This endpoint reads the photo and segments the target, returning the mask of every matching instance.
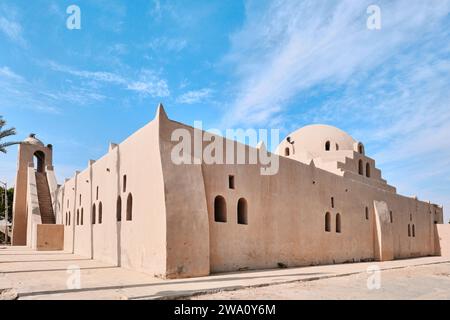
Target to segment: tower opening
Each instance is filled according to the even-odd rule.
[[[33,156],[33,159],[34,167],[37,171],[38,172],[42,173],[45,172],[45,154],[41,151],[36,151]]]

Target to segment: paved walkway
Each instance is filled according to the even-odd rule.
[[[436,264],[450,262],[450,258],[436,257],[430,257],[392,261],[380,263],[376,262],[307,267],[220,274],[206,277],[186,279],[166,280],[158,279],[146,274],[117,267],[83,257],[64,252],[37,252],[27,248],[19,247],[12,247],[6,248],[0,246],[0,289],[13,288],[19,295],[19,299],[169,299],[187,297],[198,294],[239,289],[250,287],[259,287],[276,284],[332,278],[356,274],[367,274],[367,267],[376,265],[382,270],[403,268],[414,266]],[[80,289],[69,289],[68,284],[72,283],[74,273],[69,271],[72,266],[79,267],[81,276]]]

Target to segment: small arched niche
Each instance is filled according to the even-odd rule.
[[[336,233],[341,233],[341,217],[340,213],[337,213],[336,218]]]
[[[238,200],[237,216],[238,224],[248,225],[248,208],[246,199],[242,198]]]
[[[217,196],[214,201],[214,220],[217,222],[223,222],[223,223],[227,222],[227,210],[226,203],[225,199],[221,196]]]
[[[365,152],[364,148],[364,145],[361,143],[359,143],[358,146],[358,153],[362,154],[363,156]]]
[[[370,178],[371,176],[371,168],[369,163],[366,163],[366,177]]]
[[[364,171],[363,162],[361,159],[358,162],[358,171],[359,175],[364,175]]]
[[[329,212],[328,211],[325,215],[325,231],[327,232],[331,232],[331,216]]]

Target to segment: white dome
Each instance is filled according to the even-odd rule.
[[[332,126],[319,124],[315,125],[309,125],[299,129],[288,136],[279,146],[279,148],[289,146],[291,143],[296,152],[303,152],[309,154],[314,158],[320,156],[326,151],[337,151],[348,150],[350,151],[355,150],[356,141],[348,134],[340,129]],[[286,140],[289,139],[290,143]]]
[[[35,135],[36,134],[31,134],[22,142],[24,143],[34,145],[40,146],[44,147],[44,146],[43,142],[36,138]]]

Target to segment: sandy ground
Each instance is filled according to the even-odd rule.
[[[378,290],[374,278],[374,274],[361,274],[304,282],[300,282],[277,285],[204,295],[194,297],[191,299],[263,299],[300,299],[304,300],[315,299],[436,299],[450,299],[450,263],[422,266],[415,266],[394,270],[384,270],[379,273],[380,285]],[[367,282],[376,289],[369,290]]]
[[[196,278],[166,280],[155,278],[151,275],[119,267],[66,252],[39,252],[23,247],[0,247],[0,299],[12,299],[15,292],[18,299],[177,299],[193,297],[191,295],[228,291],[228,293],[207,295],[207,298],[242,299],[311,299],[344,298],[348,299],[363,298],[433,298],[440,299],[449,298],[450,281],[448,275],[450,271],[450,257],[428,257],[381,262],[372,262],[329,265],[267,270],[256,270],[219,274]],[[373,267],[379,268],[381,275],[381,289],[368,291],[366,283],[370,275],[366,271]],[[259,288],[250,290],[244,288]]]

